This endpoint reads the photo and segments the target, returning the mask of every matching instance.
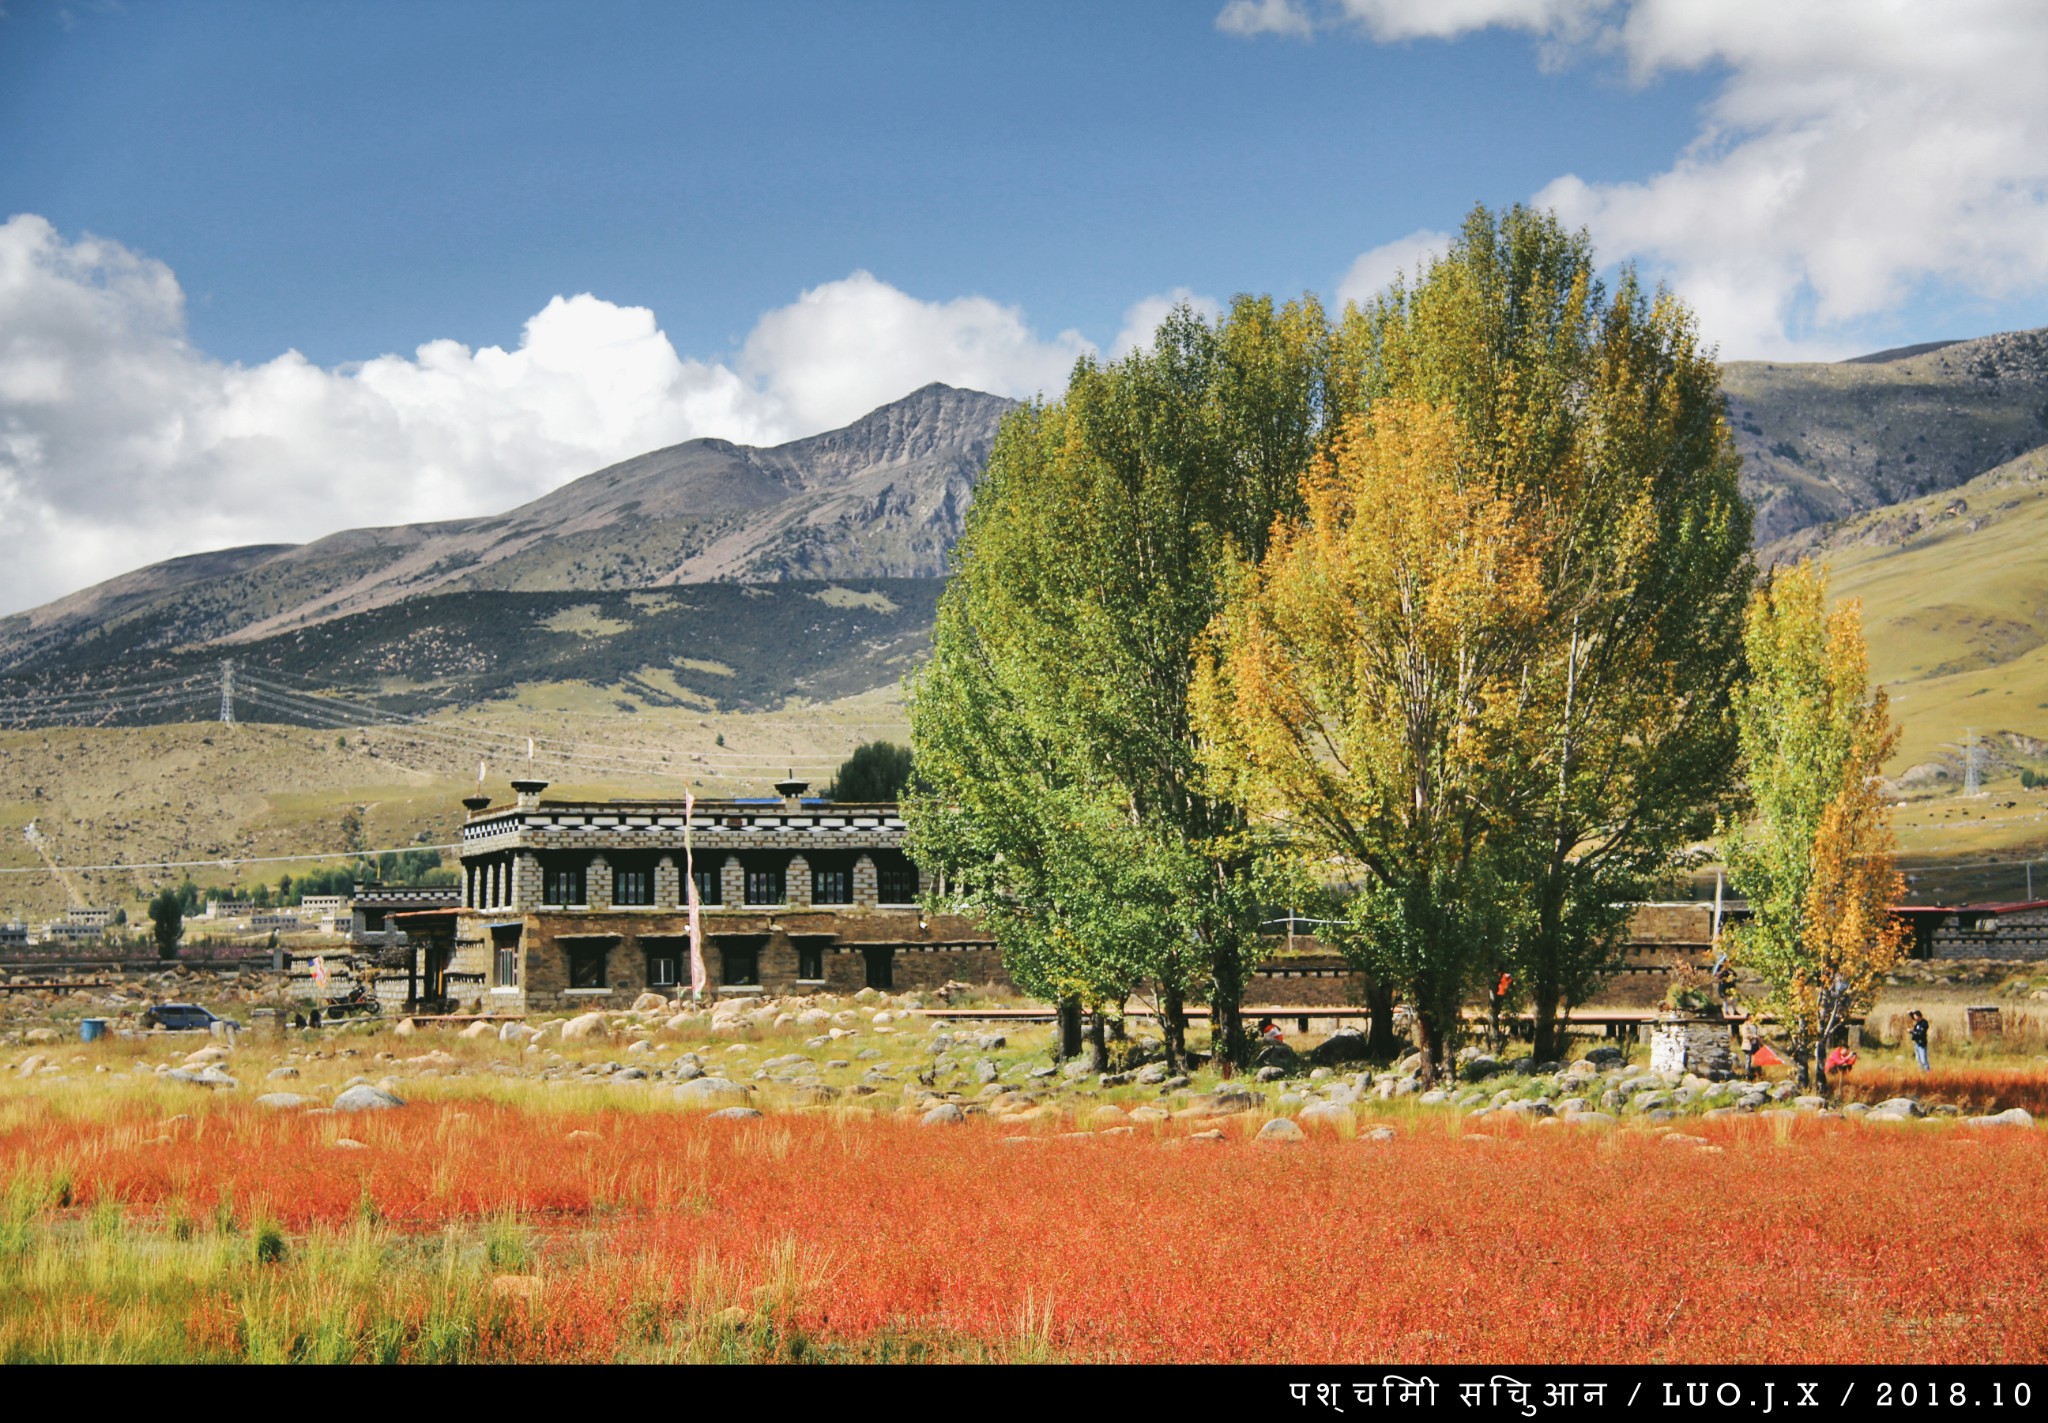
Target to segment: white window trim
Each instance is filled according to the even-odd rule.
[[[615,990],[609,987],[603,988],[570,988],[562,990],[566,996],[611,996]]]

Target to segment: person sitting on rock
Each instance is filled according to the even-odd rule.
[[[1267,1017],[1261,1019],[1257,1029],[1258,1037],[1263,1041],[1273,1043],[1279,1043],[1284,1041],[1284,1036],[1272,1018]]]
[[[1857,1061],[1857,1055],[1845,1046],[1837,1046],[1829,1054],[1825,1063],[1825,1071],[1832,1077],[1846,1077],[1854,1067]]]

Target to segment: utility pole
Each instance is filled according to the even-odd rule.
[[[1973,728],[1966,728],[1964,736],[1965,779],[1964,792],[1965,796],[1974,796],[1980,793],[1980,782],[1977,757],[1977,743]]]
[[[232,659],[222,659],[219,664],[221,697],[219,719],[221,723],[231,725],[235,723],[233,700],[234,696],[234,663]]]

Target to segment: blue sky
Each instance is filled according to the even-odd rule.
[[[1619,180],[1654,172],[1691,137],[1712,78],[1669,75],[1636,90],[1600,68],[1540,73],[1526,36],[1491,32],[1461,44],[1253,43],[1219,32],[1206,4],[673,4],[156,4],[98,11],[13,1],[0,49],[0,130],[30,140],[0,149],[0,209],[41,213],[62,231],[110,236],[169,264],[187,289],[192,337],[214,356],[253,363],[293,346],[324,365],[412,347],[436,337],[503,343],[553,294],[583,292],[654,309],[677,348],[707,354],[737,346],[762,311],[858,268],[928,300],[975,292],[1020,305],[1041,330],[1075,329],[1107,345],[1130,302],[1153,291],[1332,290],[1358,253],[1413,230],[1450,227],[1472,203],[1522,199],[1562,172]]]
[[[1473,203],[1539,202],[1590,230],[1604,261],[1632,260],[1686,297],[1725,358],[1828,359],[1909,342],[2048,324],[2048,14],[2035,0],[1278,0],[641,3],[0,0],[0,526],[21,553],[0,568],[0,614],[172,553],[504,509],[611,461],[699,435],[768,443],[835,426],[933,379],[1021,396],[1058,389],[1076,356],[1128,350],[1177,298],[1208,307],[1238,291],[1361,296],[1441,246]]]

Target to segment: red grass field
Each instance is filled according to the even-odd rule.
[[[781,1280],[746,1297],[814,1357],[1052,1357],[1081,1360],[1509,1362],[2038,1362],[2048,1358],[2048,1313],[2039,1308],[2048,1243],[2048,1144],[2036,1132],[1755,1119],[1687,1125],[1715,1151],[1642,1133],[1510,1127],[1458,1137],[1443,1119],[1419,1118],[1391,1143],[1321,1137],[1293,1146],[1141,1136],[1008,1144],[992,1129],[799,1115],[741,1124],[662,1114],[561,1115],[477,1103],[326,1120],[216,1109],[159,1141],[155,1116],[70,1121],[45,1111],[0,1131],[0,1174],[61,1166],[77,1228],[121,1205],[121,1231],[163,1230],[172,1219],[279,1223],[291,1252],[305,1234],[370,1222],[405,1239],[517,1220],[533,1240],[531,1297],[515,1297],[457,1351],[464,1357],[625,1358],[702,1300],[707,1266],[737,1282]],[[225,1276],[121,1306],[179,1310],[193,1357],[242,1357],[262,1264],[239,1264]],[[11,1355],[41,1357],[28,1314],[84,1329],[109,1310],[108,1287],[0,1261],[0,1319],[18,1313]],[[434,1302],[392,1296],[377,1308],[417,1324]],[[367,1149],[332,1147],[344,1130]]]

